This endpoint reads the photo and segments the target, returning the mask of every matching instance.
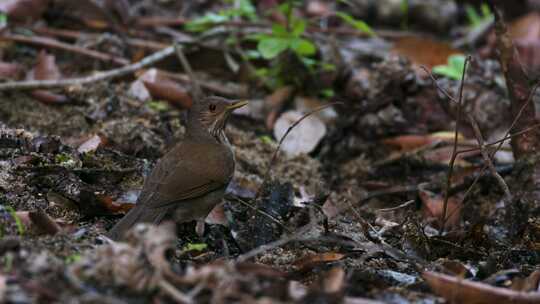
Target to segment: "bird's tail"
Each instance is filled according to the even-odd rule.
[[[150,223],[159,224],[163,218],[167,211],[160,209],[149,209],[142,206],[136,205],[118,222],[115,225],[106,235],[111,239],[117,241],[121,240],[125,237],[125,233],[137,223]]]

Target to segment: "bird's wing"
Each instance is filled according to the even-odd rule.
[[[187,142],[183,142],[168,153],[158,162],[146,181],[139,202],[149,208],[161,208],[185,200],[201,196],[215,190],[226,187],[232,176],[234,169],[234,161],[230,152],[227,148],[220,145],[204,143]]]

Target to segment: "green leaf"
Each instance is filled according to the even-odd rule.
[[[401,26],[403,29],[407,29],[408,25],[409,11],[409,0],[401,0],[401,4],[400,6],[402,15]]]
[[[325,89],[321,91],[320,90],[320,94],[324,97],[326,98],[330,98],[334,97],[335,93],[333,89]]]
[[[272,26],[272,31],[273,35],[277,36],[281,36],[284,37],[289,36],[289,34],[285,26],[282,25],[277,23],[274,23]]]
[[[463,55],[459,54],[454,54],[456,55],[450,55],[448,58],[448,65],[460,75],[460,77],[463,72],[464,67],[466,59],[467,58]]]
[[[292,36],[296,37],[300,37],[304,32],[306,27],[306,23],[304,20],[300,19],[296,19],[293,21],[292,28]]]
[[[465,6],[465,11],[470,24],[474,27],[480,24],[482,19],[479,15],[476,10],[472,5],[469,4]]]
[[[256,59],[260,59],[262,57],[261,53],[256,50],[247,50],[245,53],[248,59],[252,60]]]
[[[289,10],[293,8],[292,7],[288,0],[286,2],[278,6],[278,11],[284,14],[288,14]]]
[[[464,71],[465,62],[466,58],[463,54],[455,54],[450,56],[449,56],[447,60],[448,64],[446,65],[441,65],[433,67],[433,73],[437,74],[456,80],[460,80]]]
[[[460,79],[461,75],[455,70],[448,66],[444,65],[441,65],[433,67],[432,72],[436,74],[444,76],[448,78],[456,80]]]
[[[311,69],[312,68],[317,64],[317,61],[313,59],[306,57],[301,56],[300,59],[305,66]]]
[[[4,256],[4,271],[5,273],[9,273],[12,271],[13,267],[14,255],[12,254],[7,254],[5,255]]]
[[[7,205],[6,209],[10,214],[11,216],[15,221],[18,233],[20,234],[18,235],[24,235],[25,229],[24,224],[23,224],[21,219],[20,218],[16,213],[15,209],[12,208],[14,207],[8,206]]]
[[[149,101],[147,104],[149,108],[156,112],[165,112],[169,110],[169,107],[168,103],[163,102],[159,101]]]
[[[268,38],[266,39],[260,40],[257,46],[258,51],[259,51],[264,59],[272,59],[276,57],[284,51],[289,48],[290,43],[290,39],[276,38]]]
[[[204,250],[207,248],[207,244],[203,243],[188,243],[182,250],[183,252],[198,251],[200,251],[199,252]]]
[[[267,135],[264,135],[259,137],[262,142],[266,144],[270,144],[274,142],[271,137]]]
[[[271,36],[267,34],[251,34],[244,37],[244,40],[254,41],[258,41],[272,37],[273,36]]]
[[[0,12],[0,28],[2,28],[6,26],[7,26],[8,18],[6,14],[2,12]]]
[[[493,13],[492,13],[490,8],[488,4],[484,3],[482,3],[481,6],[481,11],[484,18],[491,18],[493,17]]]
[[[247,17],[252,14],[256,14],[256,10],[251,1],[247,0],[240,0],[239,4],[239,8],[243,15]]]
[[[269,70],[266,68],[260,68],[255,71],[255,75],[258,77],[262,77],[261,78],[265,77],[269,75]]]
[[[358,20],[347,14],[342,12],[336,12],[336,15],[346,22],[347,23],[352,26],[359,31],[367,34],[371,36],[376,36],[375,32],[374,32],[368,24],[361,20]]]
[[[223,14],[209,13],[201,17],[189,22],[185,25],[185,29],[189,31],[195,32],[199,32],[204,31],[210,28],[215,24],[221,23],[230,20],[229,16]]]
[[[316,48],[314,44],[310,41],[305,39],[298,38],[291,41],[290,46],[298,55],[303,56],[310,56],[315,54],[316,52]]]
[[[68,264],[72,264],[81,260],[82,256],[79,254],[75,253],[70,255],[65,258],[65,263]]]
[[[324,61],[321,65],[322,70],[325,71],[335,71],[337,69],[336,65],[335,65],[331,63],[324,63]]]

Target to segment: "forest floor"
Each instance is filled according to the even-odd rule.
[[[0,37],[0,78],[0,153],[0,302],[13,303],[441,303],[540,303],[540,207],[522,176],[537,163],[533,157],[515,157],[509,138],[515,136],[515,120],[504,72],[497,61],[492,12],[485,6],[473,6],[475,1],[432,1],[426,7],[409,0],[398,6],[381,0],[367,8],[359,1],[298,1],[262,1],[254,6],[248,1],[176,1],[125,1],[94,1],[29,1],[23,16],[15,9],[20,0],[4,7],[8,23]],[[222,203],[207,217],[204,237],[195,234],[195,223],[136,226],[124,242],[113,242],[103,235],[135,204],[144,180],[160,157],[184,136],[184,110],[190,102],[194,83],[172,52],[138,71],[99,81],[60,83],[129,65],[172,45],[174,39],[181,44],[205,94],[250,100],[249,106],[234,113],[225,130],[236,154],[236,172]],[[532,80],[540,67],[534,56],[539,49],[526,49],[524,41],[540,41],[530,33],[540,27],[540,14],[519,12],[503,7],[509,29]],[[479,149],[475,123],[487,145]],[[463,88],[461,108],[446,95],[458,97]],[[461,83],[463,64],[468,64],[465,82]],[[48,83],[22,85],[33,80],[44,80]],[[533,105],[540,101],[531,86]],[[426,70],[434,70],[437,86]],[[482,153],[492,154],[489,162]]]

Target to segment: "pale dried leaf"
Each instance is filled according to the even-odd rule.
[[[283,142],[281,149],[286,152],[290,156],[295,156],[304,153],[308,153],[314,150],[322,138],[325,136],[327,129],[324,123],[320,121],[317,117],[309,116],[293,128]],[[294,111],[289,111],[282,114],[278,119],[274,127],[274,136],[279,141],[293,124],[303,116],[302,113]]]

